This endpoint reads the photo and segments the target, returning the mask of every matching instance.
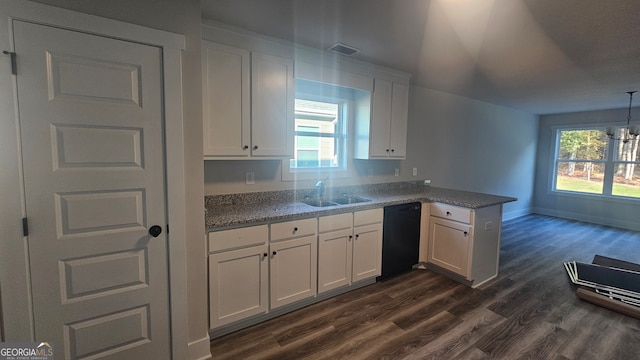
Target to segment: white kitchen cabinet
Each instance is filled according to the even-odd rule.
[[[209,248],[211,253],[209,257],[209,282],[210,328],[216,328],[254,315],[267,313],[268,309],[268,235],[268,230],[266,225],[209,233]]]
[[[430,236],[432,240],[429,250],[429,262],[460,275],[470,280],[469,267],[468,265],[470,261],[469,252],[469,248],[472,243],[472,227],[468,224],[453,221],[432,216],[430,224]]]
[[[271,226],[270,251],[270,289],[271,297],[270,308],[274,309],[298,301],[316,296],[317,292],[317,219],[313,218],[273,224]]]
[[[204,159],[238,159],[287,158],[293,155],[294,80],[293,76],[293,59],[284,57],[271,55],[208,41],[203,41],[203,127]]]
[[[408,114],[408,94],[409,88],[408,84],[399,83],[377,78],[374,81],[374,89],[370,101],[370,113],[361,104],[369,99],[364,98],[359,101],[359,110],[356,119],[356,133],[355,158],[362,159],[406,159],[406,145]]]
[[[382,241],[382,209],[374,209],[356,212],[319,217],[318,272],[318,292],[321,293],[351,284],[358,281],[381,275]]]
[[[428,264],[460,276],[470,285],[475,287],[497,276],[498,266],[502,205],[498,205],[477,209],[471,209],[440,203],[432,203],[430,207],[428,246],[426,250],[426,256]]]
[[[352,256],[353,260],[352,271],[352,282],[356,282],[362,280],[374,277],[380,276],[382,267],[382,225],[383,209],[374,209],[354,213],[354,232]]]

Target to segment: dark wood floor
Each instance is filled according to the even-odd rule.
[[[640,233],[543,216],[532,215],[505,222],[503,226],[499,277],[480,289],[471,289],[427,270],[419,270],[342,295],[212,341],[211,348],[214,359],[528,359],[640,359],[640,321],[585,302],[577,298],[562,263],[571,260],[590,262],[595,254],[603,255],[640,263]]]

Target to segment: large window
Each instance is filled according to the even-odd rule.
[[[596,128],[584,128],[580,129],[556,129],[556,150],[553,189],[559,191],[621,197],[640,198],[640,159],[638,155],[638,140],[631,140],[627,142],[619,140],[609,140],[604,129]],[[622,135],[625,128],[618,128],[617,133]]]

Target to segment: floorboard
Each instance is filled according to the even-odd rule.
[[[214,359],[401,359],[405,360],[442,359],[544,359],[557,360],[610,359],[625,360],[638,359],[640,352],[640,321],[578,299],[575,294],[576,287],[570,282],[562,264],[566,261],[591,262],[596,254],[640,263],[640,232],[626,230],[538,215],[531,215],[505,222],[502,229],[499,276],[479,289],[471,289],[428,270],[418,270],[344,294],[262,323],[213,340],[210,348]]]

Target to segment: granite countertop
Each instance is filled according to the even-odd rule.
[[[379,184],[330,188],[326,189],[328,193],[334,195],[348,194],[366,197],[372,201],[353,204],[323,207],[316,207],[302,203],[302,200],[313,197],[315,189],[280,191],[224,195],[205,196],[205,225],[207,231],[212,231],[235,227],[326,215],[377,208],[411,202],[439,202],[474,209],[516,201],[516,198],[435,187],[427,186],[414,182]]]

